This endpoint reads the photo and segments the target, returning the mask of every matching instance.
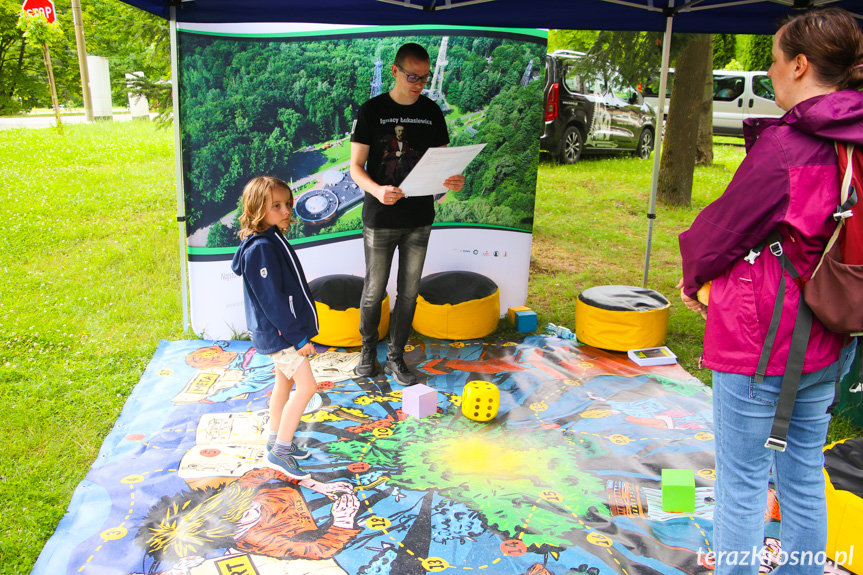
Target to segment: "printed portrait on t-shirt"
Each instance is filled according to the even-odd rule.
[[[387,134],[380,140],[384,151],[376,180],[385,185],[398,185],[417,163],[420,157],[419,152],[410,146],[409,133],[404,124],[395,124],[392,134]]]

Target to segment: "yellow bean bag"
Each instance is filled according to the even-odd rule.
[[[484,276],[473,272],[463,271],[434,273],[421,279],[413,327],[416,331],[430,338],[455,340],[481,338],[487,336],[496,329],[500,316],[499,289],[495,282]]]
[[[620,351],[660,346],[664,344],[666,339],[670,312],[670,304],[666,298],[656,291],[638,287],[613,285],[595,287],[582,291],[577,298],[575,314],[576,338],[587,345],[607,350]]]
[[[364,279],[356,276],[340,274],[320,277],[309,282],[309,287],[314,297],[320,331],[311,341],[324,345],[336,347],[352,347],[361,345],[362,341],[359,329],[360,323],[360,304]],[[381,319],[378,330],[380,338],[384,338],[388,332],[390,319],[389,299],[387,294],[381,305]]]
[[[825,462],[825,488],[827,503],[828,525],[827,558],[834,561],[846,570],[856,573],[863,573],[863,531],[860,527],[863,516],[863,437],[839,441],[824,448]],[[858,551],[855,565],[854,549]]]

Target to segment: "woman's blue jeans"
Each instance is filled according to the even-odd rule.
[[[431,230],[431,226],[422,226],[415,228],[381,229],[364,228],[365,278],[360,307],[360,329],[363,347],[376,347],[379,337],[378,330],[381,314],[381,304],[385,296],[395,249],[399,249],[399,257],[397,277],[397,295],[390,321],[390,339],[387,358],[392,359],[402,356],[411,330],[419,287]]]
[[[713,371],[713,401],[716,460],[716,504],[714,512],[714,536],[713,549],[716,575],[758,573],[760,552],[765,534],[764,516],[767,504],[768,485],[771,469],[780,504],[782,559],[785,563],[776,574],[822,575],[827,535],[827,518],[823,470],[824,460],[823,452],[830,416],[826,411],[834,396],[836,371],[841,364],[842,378],[849,371],[854,355],[854,343],[843,348],[840,360],[824,369],[802,376],[787,437],[788,444],[785,453],[763,447],[770,433],[783,376],[768,376],[759,384],[752,376]]]

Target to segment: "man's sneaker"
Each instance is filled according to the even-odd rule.
[[[267,455],[267,460],[271,463],[277,466],[290,478],[300,480],[309,478],[310,474],[302,470],[294,457],[290,456],[283,458],[277,456],[270,451]]]
[[[363,377],[373,377],[377,374],[378,370],[376,358],[376,347],[363,346],[362,349],[359,363],[355,369],[356,374]]]
[[[384,365],[384,372],[389,375],[392,375],[396,383],[403,386],[410,386],[417,383],[417,377],[408,367],[402,357],[399,357],[394,359],[388,359]]]
[[[307,450],[302,448],[293,443],[292,442],[291,447],[290,455],[296,459],[304,459],[308,458],[312,454]],[[267,442],[266,447],[267,452],[271,452],[274,446],[271,443]]]

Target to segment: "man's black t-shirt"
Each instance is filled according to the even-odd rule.
[[[398,186],[429,147],[439,147],[450,143],[443,114],[437,104],[422,95],[413,105],[400,105],[393,100],[387,92],[368,101],[360,107],[350,141],[370,145],[366,168],[370,177],[378,184]],[[432,224],[434,219],[434,199],[430,196],[406,197],[390,206],[381,204],[373,195],[366,193],[364,198],[363,213],[364,226],[372,228],[410,228]],[[441,181],[449,176],[441,175]]]

